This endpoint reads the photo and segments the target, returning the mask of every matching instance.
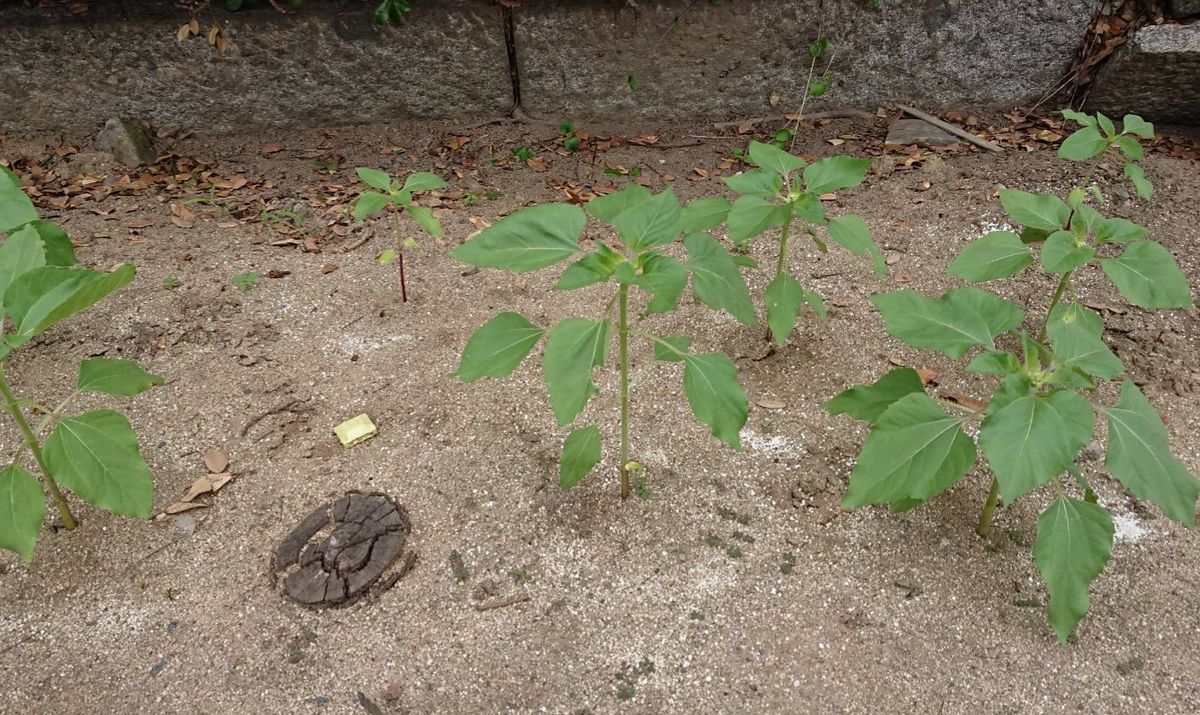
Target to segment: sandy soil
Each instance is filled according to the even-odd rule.
[[[469,334],[499,309],[516,309],[541,324],[599,312],[606,288],[551,295],[556,270],[523,276],[466,270],[444,254],[485,221],[528,203],[561,199],[551,180],[589,181],[590,159],[552,156],[550,172],[490,166],[489,157],[554,137],[555,130],[515,125],[456,130],[473,140],[457,152],[430,154],[457,127],[440,124],[267,136],[190,137],[175,151],[215,157],[221,168],[275,181],[274,197],[311,199],[325,180],[350,184],[354,165],[465,172],[453,186],[503,195],[443,212],[447,242],[425,241],[408,255],[410,303],[400,305],[393,268],[374,261],[388,243],[386,223],[320,243],[321,254],[264,244],[280,236],[253,222],[222,229],[219,216],[186,229],[171,224],[168,197],[150,193],[106,198],[115,221],[82,207],[50,213],[81,243],[80,262],[97,268],[134,260],[140,278],[85,318],[66,322],[11,360],[7,372],[23,393],[53,400],[72,379],[76,360],[95,353],[139,359],[167,380],[166,386],[124,403],[155,475],[157,510],[173,502],[204,469],[199,453],[225,446],[240,476],[205,509],[147,524],[76,506],[83,525],[72,533],[44,529],[33,565],[0,556],[0,711],[16,713],[353,713],[381,711],[399,713],[1086,712],[1194,713],[1200,706],[1200,539],[1101,479],[1101,498],[1119,514],[1120,538],[1073,645],[1058,646],[1039,606],[1045,595],[1028,549],[1045,492],[1000,511],[990,545],[972,533],[988,482],[978,471],[935,502],[905,515],[836,508],[865,430],[848,418],[824,415],[819,404],[848,385],[878,378],[892,357],[937,370],[943,388],[986,396],[958,365],[890,341],[866,297],[881,287],[859,261],[798,246],[792,261],[833,304],[827,324],[808,315],[789,345],[765,360],[762,333],[695,305],[652,320],[655,332],[693,334],[697,348],[729,351],[752,398],[782,399],[783,411],[752,406],[742,453],[729,452],[692,419],[682,395],[678,365],[658,363],[638,344],[633,363],[635,451],[648,466],[644,497],[619,501],[614,467],[616,371],[597,372],[601,392],[588,409],[607,439],[606,461],[577,490],[559,492],[555,462],[564,435],[550,416],[536,355],[513,378],[464,385],[448,377]],[[1045,151],[940,156],[911,171],[880,172],[829,209],[863,214],[889,257],[889,280],[930,294],[955,285],[943,270],[962,246],[1004,220],[993,192],[1001,186],[1043,191],[1068,187],[1078,169]],[[349,489],[382,490],[407,506],[417,566],[390,590],[342,609],[312,612],[282,598],[270,567],[274,546],[312,507]],[[1194,358],[1200,331],[1196,310],[1150,313],[1127,307],[1105,281],[1086,276],[1081,295],[1112,307],[1107,338],[1169,422],[1173,447],[1186,465],[1200,470],[1200,372]],[[1199,276],[1200,174],[1195,163],[1157,155],[1146,162],[1159,193],[1149,207],[1112,188],[1112,213],[1145,223],[1195,281]],[[600,162],[648,167],[642,176],[658,191],[669,173],[682,199],[721,191],[719,161],[740,139],[732,137],[669,150],[625,145],[606,152]],[[806,135],[799,148],[815,154],[876,149],[883,130],[871,123],[835,122]],[[332,426],[364,411],[380,426],[377,438],[347,450],[336,444]],[[1054,286],[1026,276],[997,286],[1039,315]],[[583,127],[601,135],[664,131],[662,143],[687,143],[712,127]],[[46,157],[66,137],[8,137],[0,155]],[[242,293],[230,282],[236,273],[290,271]],[[483,612],[476,604],[523,592],[530,600]],[[1083,465],[1093,477],[1102,471],[1101,432]],[[335,175],[319,175],[313,156],[337,156]],[[136,234],[118,225],[133,217],[155,222]],[[449,563],[458,553],[469,575],[459,583]],[[844,134],[859,136],[837,150],[824,140]],[[357,236],[371,239],[349,253],[335,251]],[[760,240],[753,255],[769,258],[774,243]],[[0,454],[16,443],[5,425]],[[66,162],[100,162],[86,150]],[[285,150],[261,156],[268,142]]]

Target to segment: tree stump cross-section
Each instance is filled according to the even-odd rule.
[[[385,494],[350,492],[330,504],[325,504],[312,511],[281,543],[275,554],[275,571],[283,580],[284,591],[294,600],[308,607],[342,606],[354,602],[371,588],[397,559],[403,550],[412,527],[407,512]],[[412,554],[401,563],[400,571],[384,581],[389,587],[413,564]]]

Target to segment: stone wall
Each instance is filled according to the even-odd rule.
[[[884,0],[873,10],[866,0],[726,0],[718,4],[686,0],[525,0],[511,11],[492,0],[417,0],[402,27],[374,27],[368,5],[346,0],[311,0],[298,12],[283,17],[269,9],[217,14],[230,45],[219,54],[200,37],[179,41],[175,32],[188,16],[168,0],[101,3],[82,17],[54,16],[17,2],[0,4],[4,72],[0,76],[0,131],[95,128],[112,116],[139,116],[154,122],[215,130],[386,122],[400,118],[506,114],[511,109],[516,88],[528,113],[553,119],[616,116],[749,116],[797,106],[809,71],[808,45],[821,33],[829,38],[833,86],[817,105],[873,107],[898,100],[934,110],[955,107],[1012,107],[1039,98],[1066,75],[1096,0],[990,0]]]
[[[384,122],[398,118],[508,112],[512,96],[500,6],[484,0],[424,0],[410,22],[396,28],[374,26],[369,7],[360,2],[309,2],[301,12],[283,16],[270,9],[217,14],[230,44],[219,54],[201,36],[179,41],[175,32],[189,17],[170,2],[98,2],[88,15],[47,20],[47,12],[11,4],[0,5],[0,52],[4,56],[0,84],[0,131],[91,127],[113,116],[137,116],[158,124],[179,124],[219,131],[251,128]],[[203,17],[204,31],[212,21]]]
[[[1054,2],[935,0],[883,0],[875,10],[864,0],[732,0],[715,5],[681,0],[622,2],[562,2],[554,0],[525,0],[515,16],[522,96],[527,109],[545,114],[748,115],[769,111],[773,93],[784,107],[799,106],[810,67],[809,46],[821,33],[828,37],[833,86],[820,103],[871,108],[895,100],[935,109],[956,106],[1012,106],[1039,97],[1063,79],[1095,5],[1091,0],[1058,0]],[[821,58],[817,72],[825,70],[826,57]],[[630,89],[631,75],[640,91]]]

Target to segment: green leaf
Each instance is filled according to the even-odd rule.
[[[888,503],[927,499],[946,490],[958,481],[977,462],[975,444],[963,430],[961,421],[945,413],[932,398],[921,391],[908,394],[893,402],[878,418],[860,452],[843,501],[843,507],[852,508],[872,503]]]
[[[731,254],[732,261],[740,267],[755,269],[759,267],[758,262],[750,256],[734,253],[736,254]]]
[[[748,151],[750,163],[762,168],[767,169],[785,178],[789,177],[792,173],[806,167],[807,163],[802,159],[774,146],[751,140]]]
[[[1169,251],[1159,244],[1150,240],[1139,240],[1131,242],[1120,257],[1100,260],[1103,270],[1125,298],[1132,304],[1145,308],[1179,308],[1192,306],[1190,290],[1187,280]]]
[[[587,213],[603,221],[610,223],[622,212],[651,198],[653,194],[646,188],[637,184],[628,184],[619,191],[592,199],[585,206]]]
[[[684,390],[693,413],[699,421],[709,426],[714,436],[735,450],[741,449],[739,433],[748,416],[748,400],[745,392],[737,381],[736,369],[729,357],[721,353],[709,353],[701,355],[684,354]]]
[[[745,325],[755,325],[757,320],[748,290],[740,270],[723,247],[709,235],[701,233],[685,237],[684,244],[688,257],[687,269],[692,273],[692,286],[697,298],[712,308],[727,311]]]
[[[439,176],[429,172],[416,172],[407,176],[402,189],[411,193],[445,188],[448,184]]]
[[[795,325],[800,311],[805,303],[805,293],[801,283],[785,272],[777,275],[768,286],[765,292],[766,321],[775,343],[781,346],[785,344]]]
[[[1056,305],[1047,325],[1047,335],[1053,349],[1055,361],[1069,367],[1077,368],[1088,374],[1105,379],[1113,379],[1124,371],[1124,366],[1102,340],[1103,325],[1102,318],[1096,313],[1077,303]]]
[[[860,385],[847,389],[825,403],[823,407],[829,414],[834,415],[845,413],[858,420],[874,423],[892,404],[911,393],[924,393],[924,385],[918,373],[910,368],[897,368],[889,372],[871,385]]]
[[[1018,358],[1011,353],[1004,351],[987,351],[973,358],[966,367],[966,371],[978,374],[993,375],[1009,375],[1020,371],[1022,367]]]
[[[31,561],[37,538],[44,518],[45,506],[45,496],[36,477],[14,463],[0,470],[0,547],[17,553],[26,563]]]
[[[1089,261],[1095,256],[1095,249],[1090,246],[1077,244],[1075,234],[1069,231],[1062,230],[1052,233],[1046,240],[1041,252],[1041,259],[1045,272],[1052,274],[1060,274],[1075,270]]]
[[[38,219],[25,225],[35,230],[41,239],[44,248],[46,265],[67,267],[75,265],[76,261],[73,244],[64,230],[49,221]]]
[[[1083,126],[1088,127],[1095,126],[1096,121],[1091,115],[1073,110],[1068,108],[1059,112],[1064,118],[1075,122]]]
[[[1091,438],[1094,419],[1091,407],[1086,400],[1070,390],[1059,390],[1046,395],[1025,394],[994,411],[990,409],[980,428],[979,442],[998,481],[1005,503],[1011,503],[1024,494],[1066,471],[1080,450]]]
[[[885,261],[879,248],[872,238],[867,224],[861,217],[854,215],[847,215],[831,219],[827,226],[831,239],[853,254],[864,257],[871,262],[874,273],[877,278],[884,279],[886,272]]]
[[[1135,137],[1127,135],[1123,135],[1116,138],[1115,142],[1121,149],[1124,154],[1131,160],[1138,161],[1144,158],[1144,150],[1140,143]]]
[[[603,364],[607,348],[609,323],[605,320],[591,320],[579,318],[567,318],[559,323],[551,332],[545,349],[543,362],[544,374],[551,404],[559,426],[567,426],[582,412],[589,398],[598,391],[591,379],[592,368]]]
[[[687,354],[690,346],[690,338],[681,336],[669,336],[654,340],[654,356],[656,360],[670,362],[682,362],[685,354]]]
[[[8,233],[27,223],[38,219],[38,215],[29,196],[23,190],[19,182],[9,174],[4,181],[0,182],[0,233]]]
[[[734,191],[739,194],[757,196],[762,198],[775,196],[780,193],[783,183],[782,177],[777,173],[768,169],[759,168],[742,172],[733,176],[723,177],[724,182]]]
[[[1074,211],[1071,220],[1071,229],[1085,233],[1094,230],[1104,219],[1096,210],[1084,203],[1080,203],[1074,206]]]
[[[355,200],[353,214],[355,220],[361,220],[387,207],[389,203],[389,197],[374,191],[365,191]]]
[[[595,466],[601,460],[601,441],[598,427],[593,424],[572,431],[564,443],[559,466],[561,489],[568,490],[580,482]]]
[[[36,230],[27,225],[10,234],[3,244],[0,244],[0,321],[4,317],[5,292],[14,279],[27,272],[45,265],[45,248]]]
[[[1110,218],[1101,220],[1096,227],[1096,239],[1098,243],[1114,242],[1125,244],[1144,238],[1148,234],[1148,230],[1144,227],[1122,218]]]
[[[1015,303],[974,287],[966,287],[953,290],[936,299],[929,299],[909,289],[871,296],[871,301],[883,316],[890,335],[914,347],[937,350],[952,358],[960,358],[973,346],[993,347],[995,337],[1016,327],[1024,319],[1023,311]]]
[[[481,267],[506,269],[518,273],[527,272],[551,266],[579,252],[578,240],[587,221],[584,212],[576,206],[558,203],[549,203],[526,208],[498,221],[475,237],[451,251],[450,255],[461,262]]]
[[[1153,124],[1144,120],[1140,116],[1132,114],[1126,114],[1123,119],[1123,132],[1130,133],[1135,135],[1144,139],[1153,139],[1155,135]]]
[[[965,280],[978,283],[1011,276],[1032,265],[1034,259],[1026,245],[1018,235],[1008,231],[992,231],[968,245],[949,266],[948,272]]]
[[[1126,165],[1124,169],[1124,173],[1131,181],[1134,185],[1137,195],[1144,200],[1149,200],[1153,193],[1153,185],[1146,177],[1143,169],[1141,165],[1132,163]]]
[[[683,233],[688,234],[707,231],[716,227],[723,223],[732,206],[728,200],[719,196],[695,199],[682,208],[681,219]]]
[[[1051,232],[1061,229],[1069,218],[1071,211],[1068,205],[1056,196],[1034,194],[1008,189],[1000,191],[1000,199],[1002,207],[1011,218],[1022,226],[1039,230]]]
[[[727,217],[727,226],[730,240],[740,247],[745,247],[750,239],[755,237],[772,227],[782,226],[791,216],[788,207],[774,204],[757,195],[742,195],[735,201]]]
[[[791,205],[792,214],[811,224],[822,225],[827,223],[823,204],[817,195],[809,193],[801,193]]]
[[[1114,534],[1114,526],[1108,511],[1099,505],[1074,499],[1063,495],[1054,501],[1038,518],[1037,537],[1033,550],[1034,559],[1044,578],[1049,596],[1048,618],[1060,642],[1064,643],[1089,608],[1088,587],[1104,568],[1109,558]]]
[[[864,181],[870,166],[870,160],[846,156],[835,156],[825,158],[810,165],[804,171],[806,192],[819,196],[826,193],[857,186]]]
[[[9,285],[5,293],[4,304],[9,315],[17,328],[16,333],[5,338],[10,347],[17,347],[56,323],[84,310],[134,279],[135,270],[132,264],[124,264],[108,273],[61,267],[43,267],[34,269],[19,276]]]
[[[471,336],[464,349],[458,370],[452,375],[458,379],[469,383],[484,377],[504,377],[510,375],[526,357],[543,335],[545,331],[516,312],[505,312],[497,315],[482,326]]]
[[[356,167],[355,172],[360,179],[368,185],[381,191],[390,191],[391,179],[389,175],[383,171],[366,167]]]
[[[607,281],[612,275],[616,266],[624,260],[621,255],[603,243],[598,243],[596,251],[588,254],[568,267],[555,285],[553,290],[574,290],[585,286]]]
[[[1098,127],[1103,131],[1104,136],[1110,138],[1114,137],[1116,133],[1115,126],[1112,120],[1102,113],[1098,112],[1095,115]]]
[[[806,289],[805,294],[806,302],[818,317],[824,321],[828,316],[825,304],[821,294],[814,290]]]
[[[688,269],[676,259],[658,254],[651,254],[643,259],[642,273],[637,279],[636,284],[654,296],[645,311],[649,314],[667,312],[676,308],[679,296],[687,285]]]
[[[647,249],[673,242],[682,231],[681,218],[681,208],[672,188],[668,188],[663,192],[626,209],[612,219],[611,224],[617,231],[625,245],[635,253],[639,253]]]
[[[116,396],[135,396],[153,387],[165,384],[162,377],[148,373],[137,363],[130,360],[96,357],[84,360],[80,365],[76,389]]]
[[[408,213],[427,235],[433,238],[441,238],[444,234],[442,226],[430,208],[416,204],[412,204],[407,207]]]
[[[1093,158],[1104,151],[1109,144],[1096,127],[1092,126],[1086,126],[1071,134],[1059,147],[1058,156],[1067,160],[1081,161]]]
[[[1168,432],[1161,419],[1145,396],[1133,382],[1128,380],[1123,383],[1117,405],[1105,411],[1108,424],[1108,448],[1105,464],[1109,473],[1139,498],[1154,503],[1170,518],[1194,528],[1197,496],[1200,492],[1200,482],[1170,453]]]
[[[1035,229],[1026,227],[1022,227],[1020,234],[1021,241],[1026,244],[1044,242],[1052,232],[1039,229]]]
[[[120,414],[111,410],[99,410],[72,417],[63,418],[45,442],[44,453],[47,465],[60,484],[70,489],[83,500],[98,507],[124,516],[149,518],[152,506],[153,486],[151,474],[139,450],[137,437],[127,420]]]
[[[381,252],[376,259],[379,264],[385,266],[395,262],[398,254],[396,249],[389,248]]]

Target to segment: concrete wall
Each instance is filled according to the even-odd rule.
[[[510,14],[521,97],[528,112],[549,117],[727,115],[755,115],[798,105],[808,70],[808,46],[820,32],[829,37],[835,83],[822,103],[870,107],[890,101],[908,101],[932,109],[960,106],[1013,106],[1041,96],[1067,73],[1095,0],[882,0],[880,9],[870,9],[866,0],[726,0],[717,5],[689,0],[526,0]],[[403,27],[377,29],[364,2],[309,0],[300,12],[283,17],[269,10],[218,14],[231,45],[220,55],[199,38],[178,42],[174,33],[188,16],[167,0],[106,1],[82,17],[65,17],[11,3],[0,4],[3,68],[0,78],[0,131],[94,127],[116,115],[144,117],[158,124],[176,123],[213,130],[381,122],[407,117],[505,114],[513,98],[504,10],[492,0],[417,0]],[[769,103],[773,93],[782,101],[776,110]],[[630,89],[630,75],[641,90]]]

